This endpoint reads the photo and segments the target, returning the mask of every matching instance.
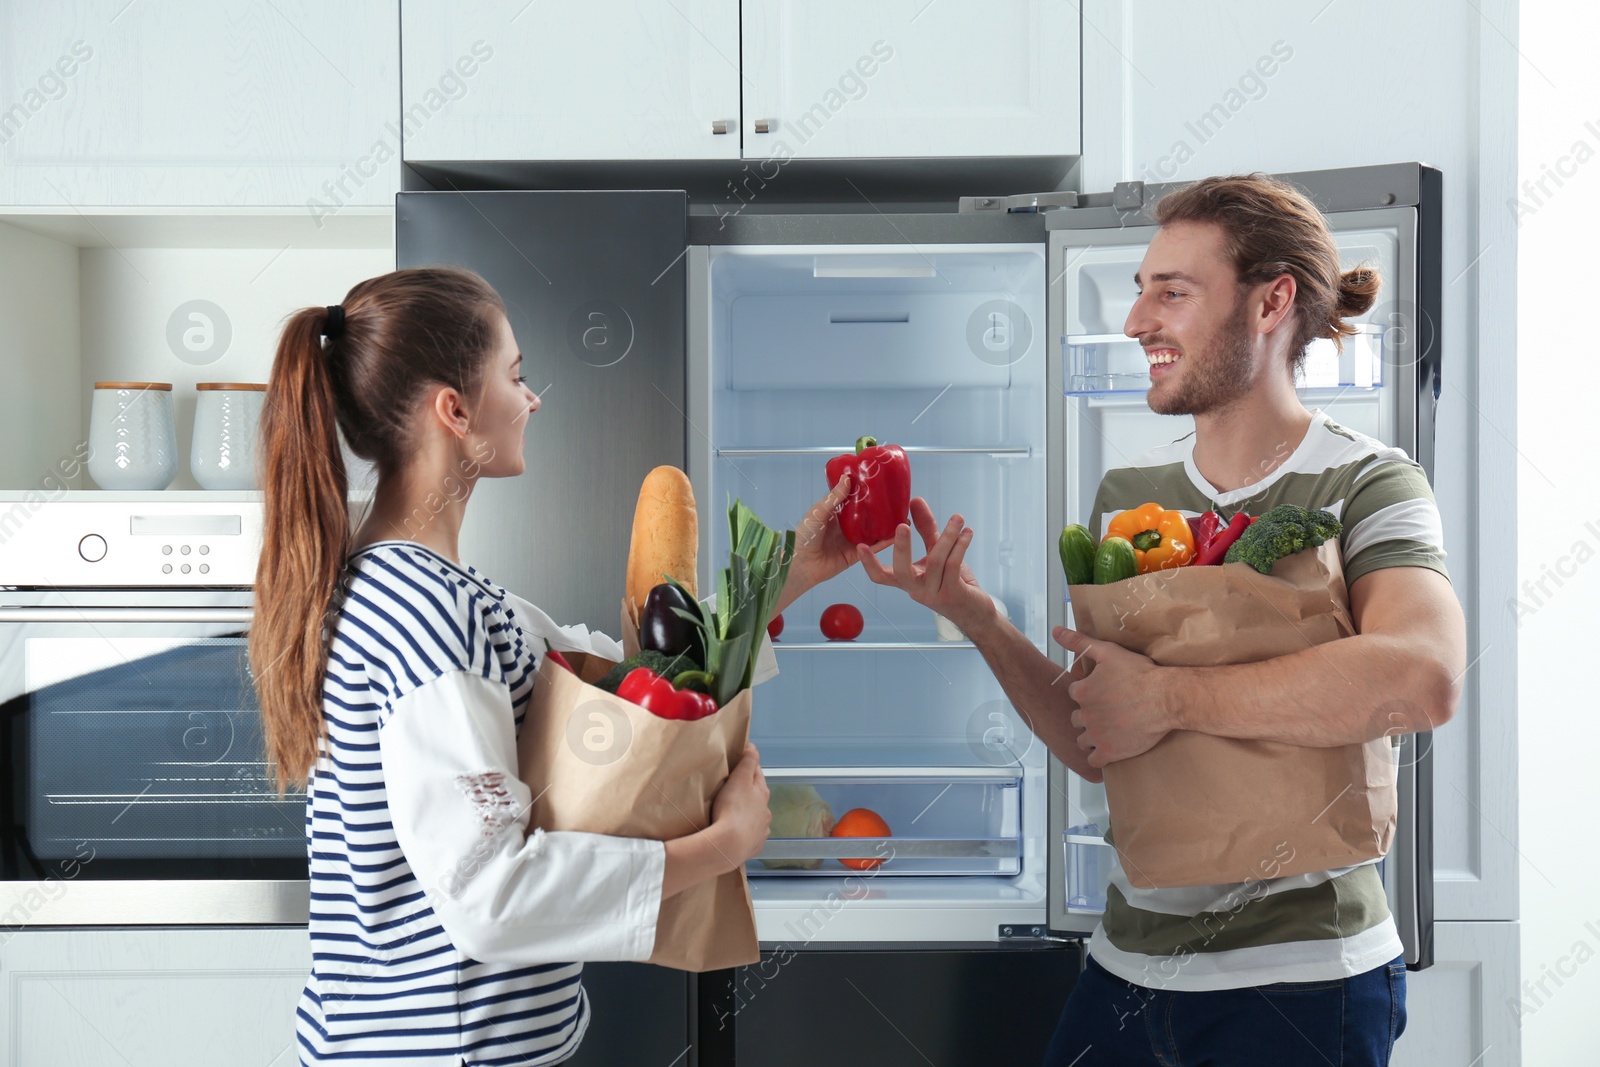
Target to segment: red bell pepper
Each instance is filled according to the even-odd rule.
[[[1241,511],[1234,515],[1226,528],[1219,531],[1215,535],[1194,561],[1195,565],[1221,565],[1228,550],[1252,521],[1252,517]]]
[[[909,521],[909,505],[911,497],[911,470],[905,450],[895,445],[880,445],[872,436],[863,436],[857,440],[855,454],[837,456],[827,462],[825,469],[828,487],[833,489],[847,470],[851,478],[850,491],[837,516],[841,533],[852,544],[874,544],[893,537],[898,525]]]
[[[674,688],[674,682],[684,682],[693,677],[708,681],[710,676],[702,672],[691,671],[682,673],[670,680],[644,667],[630,671],[617,690],[617,696],[641,707],[664,719],[692,721],[709,716],[718,710],[715,700],[709,695],[692,690]]]
[[[1197,517],[1188,520],[1190,524],[1194,550],[1197,556],[1202,554],[1224,524],[1220,516],[1213,510],[1208,510]]]

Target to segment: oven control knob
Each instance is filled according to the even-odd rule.
[[[92,563],[101,561],[105,557],[107,550],[107,544],[102,536],[95,534],[90,534],[83,537],[78,544],[79,555],[86,561]]]

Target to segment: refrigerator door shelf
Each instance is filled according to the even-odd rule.
[[[1101,914],[1105,909],[1112,848],[1102,837],[1097,825],[1089,824],[1070,827],[1062,833],[1065,877],[1066,881],[1065,904],[1068,913]]]
[[[1138,341],[1120,334],[1081,334],[1062,337],[1065,393],[1070,396],[1093,396],[1116,393],[1142,394],[1148,391],[1150,383],[1147,360]],[[1354,390],[1379,390],[1383,384],[1385,328],[1375,324],[1360,324],[1355,335],[1345,339],[1342,349],[1330,339],[1315,339],[1308,347],[1305,361],[1297,378],[1297,387],[1303,391],[1323,389]]]
[[[747,871],[754,877],[847,877],[858,872],[878,876],[957,875],[1014,876],[1021,872],[1022,843],[1021,774],[978,774],[964,767],[949,775],[930,770],[915,774],[864,774],[825,769],[807,771],[791,770],[773,775],[772,808],[776,834]],[[857,810],[876,816],[891,832],[885,836],[826,837],[821,833]]]
[[[1071,335],[1062,339],[1065,391],[1069,395],[1090,395],[1121,392],[1142,394],[1148,390],[1150,382],[1146,357],[1137,340],[1116,334]]]

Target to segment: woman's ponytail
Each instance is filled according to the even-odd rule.
[[[255,588],[255,619],[250,640],[250,660],[262,711],[267,754],[275,768],[279,793],[308,782],[328,733],[323,714],[323,690],[329,645],[336,622],[336,599],[353,539],[348,508],[348,479],[341,450],[341,436],[353,454],[374,464],[380,479],[399,474],[412,456],[414,410],[432,384],[448,385],[464,395],[475,395],[488,359],[499,339],[505,311],[501,297],[478,274],[455,268],[418,268],[396,271],[358,283],[336,307],[302,309],[287,320],[270,375],[260,432],[259,479],[264,494],[264,530]]]
[[[328,325],[329,309],[308,307],[294,314],[283,331],[271,372],[261,424],[259,474],[264,493],[264,529],[255,587],[255,614],[250,643],[250,660],[263,717],[267,754],[275,769],[278,792],[306,785],[327,730],[322,715],[328,613],[351,542],[347,477],[339,442],[335,388],[328,360],[339,358],[337,340],[325,352],[321,338]]]

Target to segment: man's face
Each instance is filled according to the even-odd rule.
[[[1150,364],[1151,386],[1146,400],[1156,413],[1199,415],[1219,411],[1251,391],[1258,373],[1255,357],[1256,333],[1250,328],[1247,294],[1238,287],[1236,270],[1225,253],[1222,229],[1210,223],[1176,223],[1160,229],[1147,250],[1135,281],[1141,290],[1125,323],[1124,334],[1138,339]]]

